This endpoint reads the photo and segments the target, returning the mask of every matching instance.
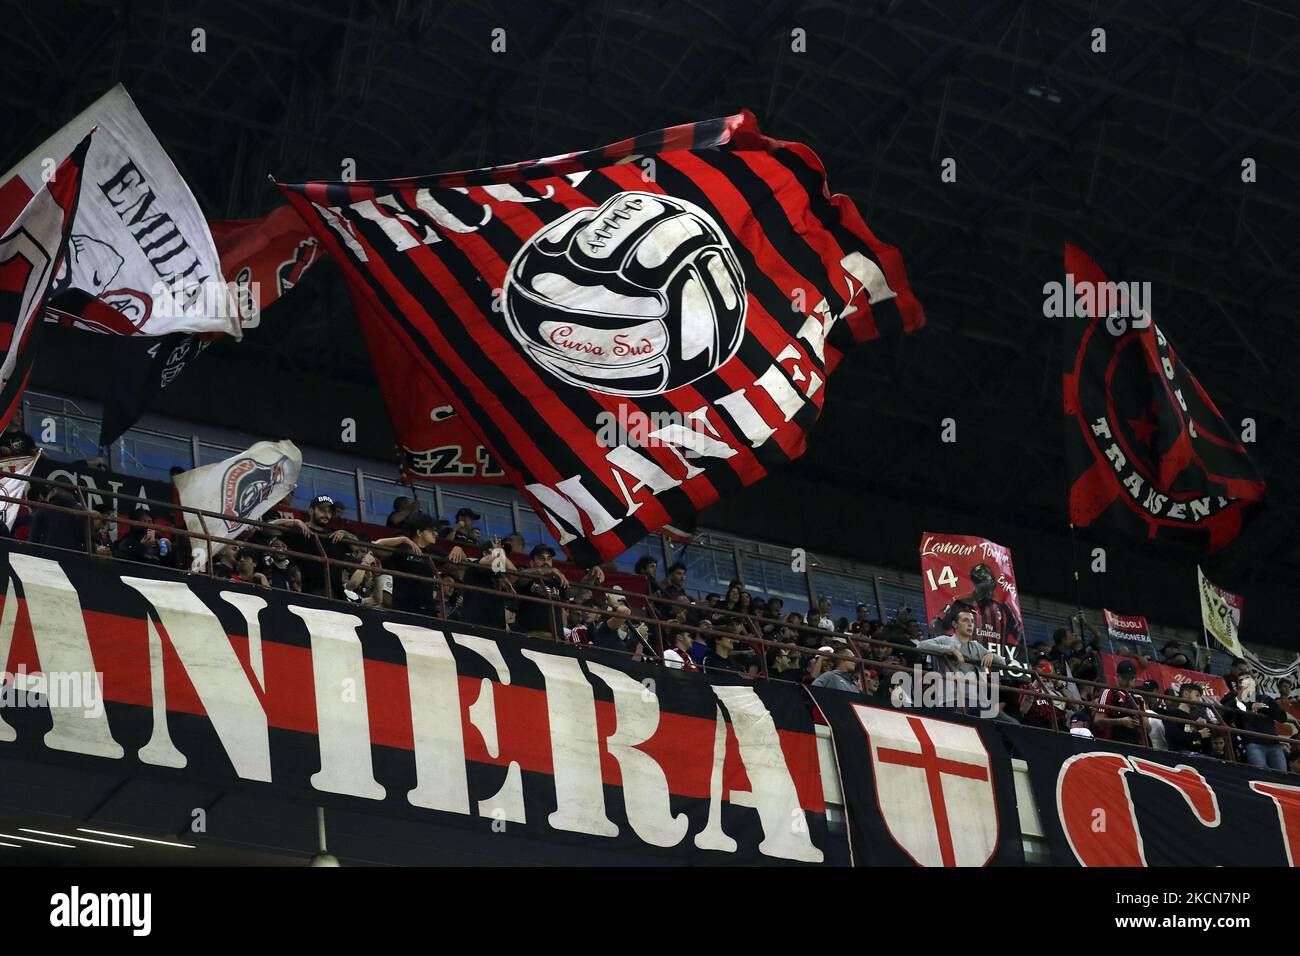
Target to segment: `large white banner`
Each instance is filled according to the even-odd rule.
[[[203,466],[177,475],[175,481],[181,505],[229,515],[229,519],[205,518],[186,512],[186,525],[193,532],[210,534],[226,537],[239,537],[249,528],[238,519],[260,520],[272,506],[291,493],[297,482],[302,462],[301,452],[290,440],[259,442],[245,451],[223,461]],[[216,541],[210,542],[212,555],[218,553],[225,545]],[[202,541],[196,541],[194,552],[206,554]]]
[[[162,335],[177,331],[218,332],[241,336],[240,314],[222,273],[219,257],[204,216],[190,190],[122,86],[118,85],[73,119],[0,178],[0,218],[7,224],[53,174],[55,167],[92,128],[99,127],[86,158],[84,180],[65,263],[55,280],[50,297],[78,289],[93,301],[75,310],[80,327],[119,334]]]

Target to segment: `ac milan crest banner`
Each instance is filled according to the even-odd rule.
[[[115,776],[159,794],[194,787],[225,805],[259,799],[314,817],[313,805],[358,821],[330,829],[330,851],[343,857],[434,865],[456,850],[475,863],[575,865],[814,864],[846,862],[845,841],[828,833],[821,765],[807,697],[799,686],[670,671],[620,654],[528,639],[522,635],[325,601],[312,596],[0,542],[0,673],[26,677],[27,701],[0,680],[0,756]],[[210,812],[201,840],[266,843],[290,838],[239,812]],[[37,707],[30,692],[38,674],[75,676],[79,700],[51,695]]]
[[[206,465],[178,474],[174,481],[181,505],[230,516],[226,519],[204,518],[189,512],[183,514],[189,531],[233,538],[251,530],[241,519],[260,520],[270,509],[294,490],[302,465],[301,451],[289,440],[276,442],[264,441],[255,444],[245,451],[222,461]],[[222,541],[209,542],[213,556],[226,546]],[[196,563],[203,559],[199,555],[203,542],[195,543]]]
[[[1072,524],[1084,528],[1104,518],[1111,526],[1189,554],[1205,554],[1225,546],[1240,533],[1247,517],[1263,499],[1266,486],[1239,439],[1151,317],[1144,295],[1125,292],[1127,285],[1110,282],[1097,264],[1080,249],[1065,245],[1066,280],[1062,313],[1067,324],[1064,378],[1064,406],[1070,474],[1069,513]]]
[[[1245,656],[1239,637],[1239,630],[1244,601],[1241,596],[1214,585],[1197,566],[1198,588],[1204,630],[1221,645],[1236,657],[1241,658]]]
[[[685,521],[707,505],[800,456],[825,399],[827,379],[848,347],[891,330],[914,331],[925,321],[896,249],[877,240],[847,197],[830,195],[821,163],[807,146],[765,138],[750,112],[662,130],[599,149],[503,167],[385,182],[317,182],[280,186],[343,269],[354,301],[366,301],[457,410],[578,563],[611,559],[656,528]]]
[[[866,698],[831,689],[809,688],[831,728],[855,866],[913,865],[930,867],[1024,865],[1022,840],[1010,760],[994,722],[942,710],[896,709],[866,702]]]
[[[1029,767],[1030,783],[1054,866],[1293,866],[1300,858],[1300,792],[1296,777],[1200,755],[1155,750],[1027,728],[1008,728],[1005,732]]]
[[[924,532],[921,539],[920,552],[926,615],[936,633],[950,632],[959,611],[971,611],[975,617],[975,639],[987,647],[1006,650],[1012,657],[1023,636],[1023,627],[1010,549],[980,537]]]
[[[29,377],[48,299],[60,270],[64,267],[80,197],[84,165],[92,137],[87,134],[13,219],[5,222],[0,239],[0,358],[0,430],[9,423]]]
[[[220,257],[223,273],[233,285],[240,308],[243,328],[255,328],[260,322],[261,311],[292,289],[321,257],[320,244],[292,206],[285,205],[258,219],[209,221],[208,225]]]
[[[354,306],[399,447],[403,477],[411,481],[434,482],[463,482],[481,484],[509,484],[509,479],[480,438],[422,368],[419,362],[366,299],[354,297]]]
[[[1150,649],[1151,641],[1147,619],[1140,615],[1124,615],[1115,613],[1107,609],[1102,609],[1109,638],[1112,644],[1143,645]]]

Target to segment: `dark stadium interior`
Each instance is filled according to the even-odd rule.
[[[802,461],[703,514],[703,525],[911,569],[922,530],[979,534],[1013,547],[1022,590],[1073,602],[1072,551],[1079,557],[1081,603],[1140,609],[1157,621],[1197,623],[1193,569],[1113,542],[1104,576],[1086,570],[1092,536],[1073,543],[1066,527],[1060,329],[1042,315],[1042,283],[1059,278],[1065,240],[1087,248],[1112,275],[1154,283],[1154,316],[1229,421],[1257,420],[1256,458],[1271,487],[1268,508],[1235,546],[1206,564],[1207,573],[1247,596],[1243,638],[1300,647],[1289,613],[1300,563],[1296,542],[1300,403],[1300,11],[1283,4],[1124,0],[1037,3],[964,0],[799,3],[758,0],[703,4],[676,2],[234,2],[206,6],[82,0],[62,6],[5,2],[0,110],[6,168],[115,83],[123,81],[209,217],[259,216],[282,201],[267,179],[335,178],[348,158],[362,179],[470,168],[596,146],[647,130],[751,108],[769,135],[809,143],[825,161],[831,188],[854,197],[875,233],[900,249],[929,321],[923,333],[864,345],[851,353],[828,387],[832,399]],[[221,343],[156,408],[327,448],[338,444],[340,418],[357,418],[361,452],[391,458],[392,436],[338,270],[323,266],[241,343]],[[38,360],[33,386],[98,399],[113,372],[92,337],[55,329]],[[1106,26],[1107,54],[1091,54],[1085,38],[1096,23]],[[491,52],[491,31],[504,26],[511,57]],[[808,53],[790,52],[791,29],[807,29]],[[940,442],[940,421],[955,418],[958,442]],[[940,182],[939,163],[956,158],[957,182]],[[1257,160],[1258,182],[1242,183],[1242,158]],[[207,30],[207,52],[191,52],[191,30]]]

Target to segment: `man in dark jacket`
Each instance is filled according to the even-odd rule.
[[[1165,720],[1166,740],[1170,751],[1211,754],[1210,740],[1212,733],[1208,711],[1202,700],[1202,688],[1193,682],[1186,682],[1178,688],[1180,700],[1177,704],[1169,704],[1168,716],[1193,721],[1195,724],[1186,724],[1173,720]]]
[[[1225,696],[1221,702],[1225,721],[1238,730],[1274,735],[1278,732],[1274,722],[1286,722],[1287,716],[1274,699],[1257,692],[1255,681],[1249,674],[1238,678],[1235,689]],[[1243,749],[1247,760],[1252,766],[1286,772],[1287,766],[1285,750],[1282,744],[1245,736]]]
[[[85,552],[87,548],[87,524],[85,518],[33,504],[29,540],[33,543]],[[65,508],[84,508],[84,503],[68,489],[46,486],[44,490],[37,492],[37,499]]]

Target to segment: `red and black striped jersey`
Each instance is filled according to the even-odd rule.
[[[953,626],[957,615],[960,611],[971,611],[975,616],[974,638],[986,647],[993,643],[1016,647],[1023,639],[1023,627],[1016,609],[1006,602],[994,600],[976,603],[958,599],[945,606],[939,616],[936,629],[944,633]]]

